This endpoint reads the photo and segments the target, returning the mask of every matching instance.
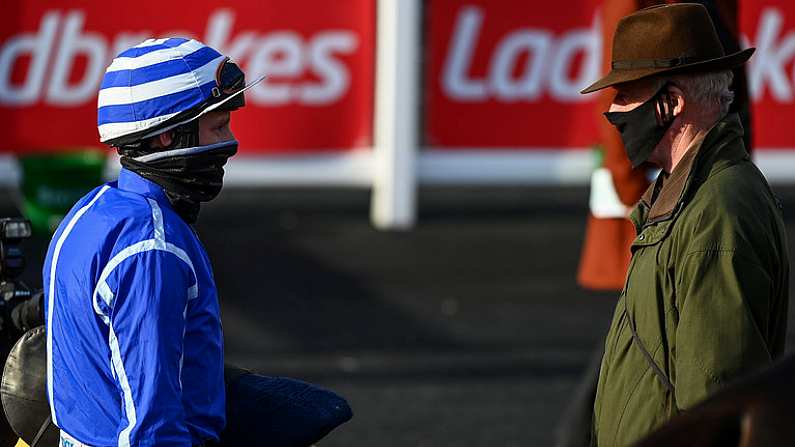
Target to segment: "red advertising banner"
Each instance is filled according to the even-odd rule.
[[[557,2],[543,2],[471,0],[432,0],[428,2],[427,39],[427,60],[425,79],[425,145],[440,149],[511,149],[574,149],[591,147],[598,142],[595,123],[600,117],[592,96],[579,95],[579,91],[602,75],[601,33],[598,17],[601,0],[584,0]],[[795,3],[772,0],[741,0],[741,29],[746,45],[757,47],[757,51],[747,67],[752,100],[755,144],[760,149],[795,149],[795,136],[784,126],[795,121]]]
[[[293,152],[343,150],[372,146],[374,84],[375,4],[374,0],[350,0],[330,2],[291,0],[265,0],[225,3],[214,0],[194,0],[188,3],[147,0],[132,2],[68,1],[60,0],[44,2],[11,2],[5,6],[6,21],[0,31],[0,132],[3,136],[0,151],[27,152],[83,146],[99,146],[96,125],[97,91],[105,69],[117,53],[150,37],[185,36],[194,37],[230,56],[245,70],[249,80],[267,73],[267,79],[247,92],[247,107],[234,114],[232,126],[244,152]]]
[[[756,47],[756,51],[747,66],[749,92],[753,102],[753,120],[755,144],[760,148],[783,149],[795,149],[795,135],[791,130],[795,121],[795,3],[787,1],[765,0],[741,1],[741,28],[746,46]]]

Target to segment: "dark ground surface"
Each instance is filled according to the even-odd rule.
[[[422,191],[420,223],[411,233],[384,233],[370,228],[367,191],[318,191],[228,190],[203,210],[198,229],[211,257],[222,301],[227,360],[269,375],[284,375],[321,384],[348,398],[356,417],[321,442],[320,446],[550,446],[553,442],[555,429],[594,348],[607,329],[615,295],[583,292],[574,283],[586,212],[587,190],[578,188],[566,189],[537,188],[483,191],[463,190]],[[46,241],[40,238],[27,243],[31,263],[30,282],[39,285],[38,275]],[[14,215],[13,194],[0,190],[0,215]],[[776,188],[788,211],[795,209],[795,187]],[[795,234],[795,213],[788,213],[789,234]]]

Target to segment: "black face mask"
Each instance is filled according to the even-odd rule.
[[[201,203],[214,199],[220,192],[223,186],[224,166],[229,158],[237,153],[238,143],[235,139],[215,144],[162,151],[136,156],[123,155],[120,159],[122,166],[163,187],[171,203],[180,216],[189,223],[194,223],[197,219]]]
[[[608,121],[616,127],[620,133],[628,156],[634,169],[638,167],[648,159],[669,128],[675,118],[673,114],[674,104],[668,90],[668,84],[665,84],[654,96],[633,110],[626,112],[605,112],[604,114]]]

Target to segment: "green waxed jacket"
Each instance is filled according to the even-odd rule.
[[[742,125],[733,113],[716,124],[701,141],[693,145],[670,175],[663,175],[651,186],[631,215],[639,234],[632,245],[632,256],[625,287],[618,302],[605,345],[594,408],[593,445],[605,447],[628,446],[682,410],[692,406],[735,377],[771,364],[783,352],[787,318],[789,265],[785,232],[780,206],[761,173],[750,160],[742,141]]]

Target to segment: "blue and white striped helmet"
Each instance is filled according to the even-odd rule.
[[[194,39],[178,38],[149,39],[119,54],[106,70],[98,95],[98,128],[101,142],[116,146],[135,143],[196,119],[205,113],[218,108],[237,96],[236,107],[241,107],[244,103],[241,93],[263,79],[246,86],[242,71],[228,57]]]

